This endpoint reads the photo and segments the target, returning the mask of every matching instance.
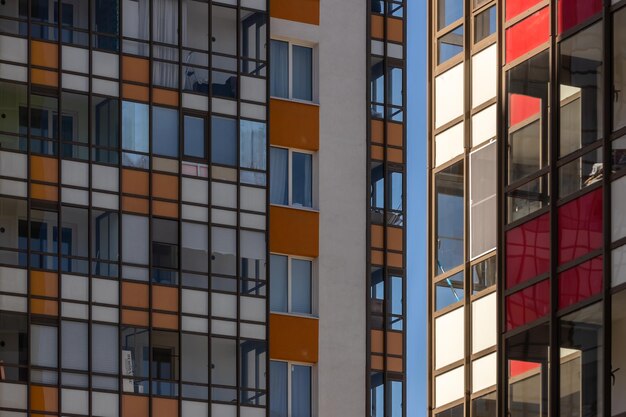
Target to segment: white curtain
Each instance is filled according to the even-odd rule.
[[[270,184],[270,201],[275,204],[288,204],[288,159],[289,153],[287,149],[271,148],[270,161],[270,175],[271,179]]]
[[[167,44],[178,45],[178,1],[174,0],[154,0],[153,5],[152,23],[153,33],[153,41]],[[177,88],[178,84],[178,65],[160,62],[153,62],[153,80],[154,84],[167,87]],[[178,62],[178,50],[174,48],[161,48],[157,47],[158,53],[153,54],[155,58],[162,59],[169,61]],[[183,13],[183,25],[185,27],[186,13]]]
[[[265,123],[242,120],[240,126],[240,163],[242,168],[248,168],[262,170],[266,170],[266,128]]]
[[[277,97],[289,98],[289,45],[287,42],[272,40],[271,45],[270,61],[272,64],[272,69],[270,73],[270,83],[271,95]]]

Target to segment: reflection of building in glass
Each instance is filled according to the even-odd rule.
[[[430,270],[430,413],[434,416],[619,416],[626,415],[622,392],[626,392],[626,378],[620,372],[625,363],[626,324],[618,307],[626,293],[622,268],[624,202],[623,196],[624,128],[626,124],[622,93],[626,10],[622,1],[514,0],[432,0],[430,29],[431,87],[429,99],[432,116],[429,124],[430,164]]]

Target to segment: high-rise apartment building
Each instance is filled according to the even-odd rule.
[[[57,0],[0,0],[0,416],[195,417],[403,417],[405,413],[405,179],[405,4],[404,0]]]
[[[429,303],[429,416],[467,417],[626,416],[626,256],[626,180],[624,166],[626,122],[626,7],[624,0],[433,0],[429,2],[429,145]]]

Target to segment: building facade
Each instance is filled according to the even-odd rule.
[[[625,244],[624,114],[624,82],[626,2],[614,0],[438,0],[429,2],[429,135],[429,316],[429,416],[625,416],[626,324],[623,305],[626,299]]]
[[[0,416],[229,417],[404,416],[405,346],[404,171],[405,5],[402,1],[318,0],[4,0],[0,2]]]

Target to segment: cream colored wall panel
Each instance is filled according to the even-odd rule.
[[[435,78],[435,127],[438,128],[458,117],[463,115],[464,109],[464,64],[461,63]]]
[[[464,383],[464,366],[461,366],[436,377],[435,380],[435,407],[439,407],[464,397],[465,390]]]
[[[497,373],[497,356],[495,352],[472,362],[472,392],[476,392],[490,387],[496,385]]]
[[[435,368],[439,369],[454,362],[463,358],[464,354],[464,307],[461,307],[435,319]]]
[[[435,165],[439,166],[451,160],[464,152],[464,121],[435,136]]]
[[[473,302],[472,305],[472,352],[475,353],[495,345],[497,342],[497,296],[495,292],[489,295]]]
[[[496,137],[497,133],[497,105],[494,104],[475,114],[472,118],[472,139],[471,137],[472,147],[474,147],[486,141]]]
[[[497,45],[495,44],[480,52],[472,57],[472,107],[476,107],[481,104],[495,97],[497,93],[497,69]]]

